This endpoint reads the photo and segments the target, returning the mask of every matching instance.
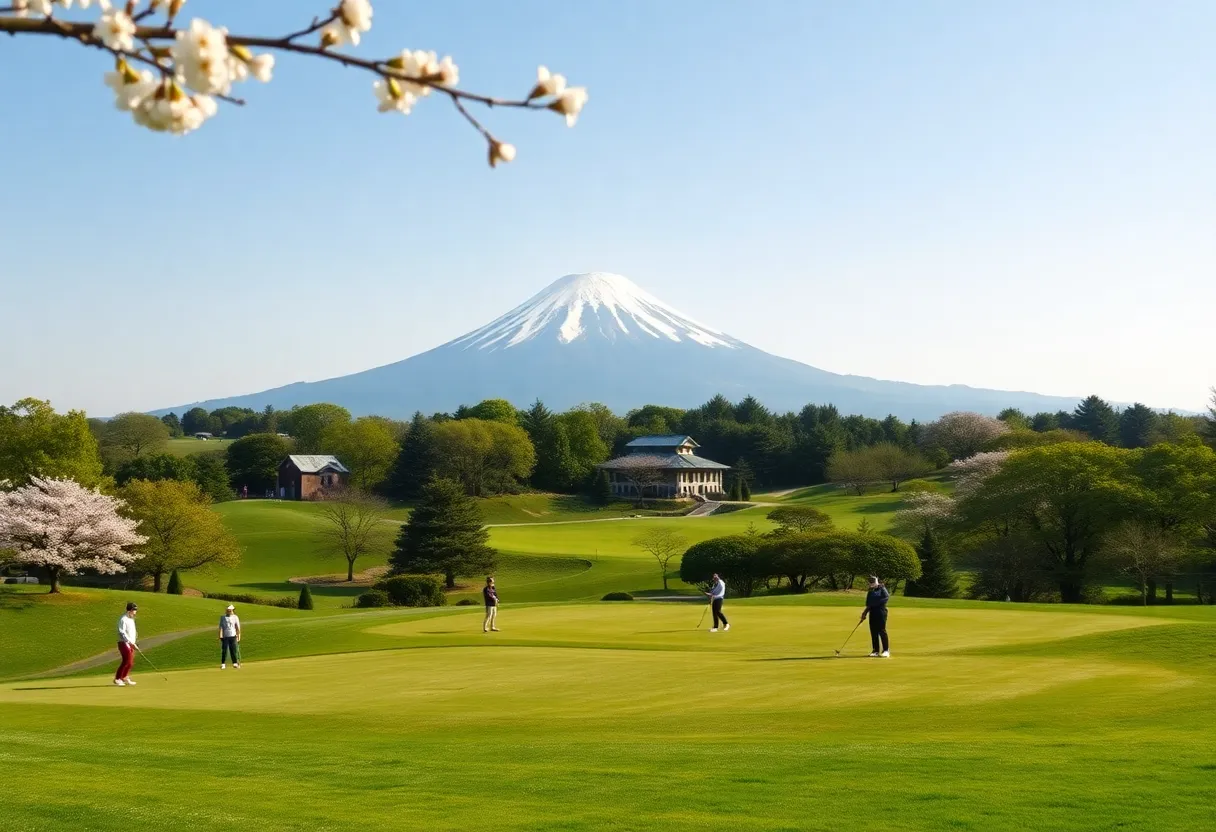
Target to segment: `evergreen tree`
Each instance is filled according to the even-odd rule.
[[[1117,444],[1119,424],[1118,417],[1111,405],[1096,395],[1091,395],[1081,402],[1076,409],[1067,427],[1083,431],[1093,439],[1111,445]]]
[[[187,458],[193,463],[193,471],[190,478],[198,487],[200,491],[214,502],[221,502],[233,499],[234,492],[230,485],[225,451],[211,451],[193,455]]]
[[[457,481],[435,477],[423,488],[421,499],[397,537],[396,548],[389,561],[395,572],[411,574],[443,573],[448,588],[455,588],[455,577],[489,573],[494,568],[497,552],[488,545],[489,533],[484,527],[480,511],[474,499],[465,495],[463,487]]]
[[[439,462],[434,431],[434,423],[420,412],[415,412],[385,488],[390,497],[401,500],[414,500],[420,496],[425,485],[432,477]]]
[[[594,502],[601,505],[606,505],[612,502],[613,498],[612,486],[609,477],[608,472],[601,470],[596,475],[593,481],[591,495]]]
[[[179,595],[183,595],[183,587],[177,570],[173,569],[170,575],[167,586],[167,594]]]
[[[741,482],[738,477],[733,477],[731,487],[729,494],[730,500],[735,502],[739,502],[743,500],[742,493]]]
[[[298,609],[303,610],[310,610],[314,609],[312,596],[309,585],[306,582],[301,589],[298,600]]]
[[[530,408],[520,414],[520,424],[528,434],[536,453],[536,464],[531,477],[532,485],[539,489],[551,491],[560,491],[570,462],[570,451],[568,438],[563,447],[559,447],[561,441],[553,413],[538,398]]]
[[[742,501],[750,501],[751,497],[751,492],[750,487],[746,479],[739,480],[740,486],[740,496]]]
[[[1157,426],[1157,413],[1145,405],[1136,403],[1121,412],[1118,417],[1118,430],[1119,444],[1125,448],[1143,448],[1153,444],[1152,439]]]
[[[1031,429],[1037,432],[1046,432],[1052,430],[1056,430],[1061,428],[1060,420],[1058,414],[1046,412],[1038,412],[1031,419]]]
[[[921,564],[921,577],[907,582],[904,595],[919,597],[942,598],[953,598],[958,596],[959,592],[958,582],[949,557],[942,544],[931,529],[926,529],[921,541],[917,547],[917,551]]]

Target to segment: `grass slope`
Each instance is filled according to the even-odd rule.
[[[0,684],[0,759],[21,760],[21,787],[6,792],[5,819],[17,828],[110,830],[234,827],[251,832],[326,828],[466,830],[492,822],[500,830],[687,829],[714,830],[1206,828],[1216,790],[1216,724],[1203,717],[1216,704],[1212,609],[1192,620],[1092,610],[900,603],[891,613],[894,660],[855,658],[867,649],[859,632],[847,659],[828,658],[855,620],[855,611],[802,599],[794,603],[732,602],[730,634],[696,632],[695,605],[610,604],[503,607],[500,634],[481,635],[479,611],[389,612],[271,623],[248,629],[247,666],[238,673],[200,666],[215,640],[196,637],[154,649],[153,657],[172,671],[168,682],[144,672],[138,689],[111,688],[102,677]],[[121,735],[124,799],[114,800],[114,748]],[[300,657],[331,645],[346,652]]]
[[[182,438],[169,439],[163,450],[168,453],[180,456],[186,456],[208,451],[225,450],[234,441],[222,438],[216,438],[204,441],[188,437]]]

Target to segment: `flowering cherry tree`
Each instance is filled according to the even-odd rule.
[[[155,131],[183,134],[196,130],[219,111],[220,103],[245,104],[234,92],[237,85],[250,79],[265,83],[273,79],[276,52],[295,53],[366,71],[375,77],[372,87],[379,112],[407,114],[423,99],[433,95],[447,98],[458,112],[487,142],[489,165],[512,161],[517,153],[513,145],[498,139],[469,111],[468,104],[552,111],[563,117],[568,126],[574,126],[588,98],[586,87],[569,86],[564,77],[541,66],[527,96],[517,99],[497,98],[460,89],[459,67],[449,55],[440,59],[435,52],[406,49],[394,56],[362,59],[350,51],[372,27],[373,9],[370,0],[344,0],[297,31],[277,37],[238,35],[199,17],[182,26],[178,20],[186,0],[130,0],[113,4],[110,0],[6,0],[10,5],[0,5],[0,33],[57,37],[111,54],[115,68],[104,75],[105,84],[114,92],[116,109],[129,113],[136,124]]]
[[[1010,455],[1010,451],[991,451],[978,453],[951,463],[947,470],[956,477],[956,495],[961,498],[973,493],[980,486],[999,471]]]
[[[139,522],[119,515],[123,502],[82,486],[72,480],[34,477],[29,485],[12,491],[0,492],[0,548],[13,550],[12,562],[40,567],[49,571],[52,593],[58,592],[61,578],[87,569],[103,574],[119,573],[140,556],[132,549],[146,542],[146,538],[135,532]]]

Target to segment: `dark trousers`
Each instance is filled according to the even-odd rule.
[[[125,679],[130,673],[133,667],[135,650],[130,644],[123,642],[118,642],[118,648],[120,655],[120,664],[115,675],[116,679]]]
[[[719,627],[719,621],[723,627],[728,625],[727,617],[722,613],[723,599],[719,598],[714,598],[712,602],[713,625],[715,628]]]
[[[224,664],[229,656],[233,664],[239,664],[240,660],[238,645],[236,637],[221,637],[221,662]]]
[[[887,610],[883,608],[870,610],[868,617],[873,652],[880,652],[880,645],[883,652],[889,650],[889,641],[886,628],[887,620]]]

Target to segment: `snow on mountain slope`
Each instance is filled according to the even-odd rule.
[[[492,322],[455,341],[450,345],[483,350],[507,349],[535,339],[553,339],[564,344],[597,336],[612,341],[623,338],[636,339],[647,337],[677,342],[688,341],[707,347],[737,348],[741,342],[699,323],[646,292],[627,278],[615,274],[596,272],[568,275],[558,280],[523,304]]]

